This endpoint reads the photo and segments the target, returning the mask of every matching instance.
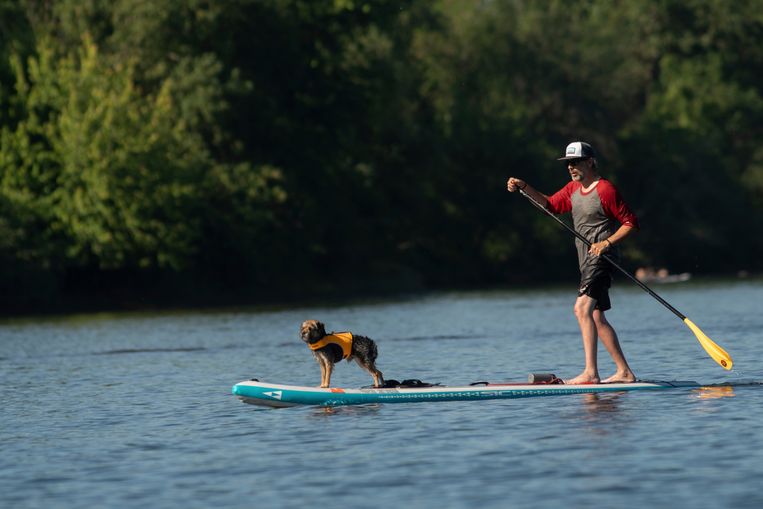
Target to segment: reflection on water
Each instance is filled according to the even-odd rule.
[[[598,416],[602,414],[610,414],[615,413],[619,410],[620,402],[623,394],[605,394],[592,393],[588,394],[583,394],[584,407],[590,416]]]
[[[325,418],[333,416],[372,416],[378,414],[383,405],[379,404],[368,404],[366,405],[340,406],[330,407],[321,407],[311,408],[310,417],[313,418]]]
[[[577,431],[589,436],[606,437],[613,433],[617,433],[620,428],[619,424],[622,419],[622,404],[628,399],[623,397],[626,393],[592,393],[575,395],[576,403],[570,407],[571,411],[570,415],[563,418],[572,426],[576,427]]]
[[[701,387],[695,391],[699,399],[716,399],[720,398],[733,397],[736,395],[734,391],[734,387],[728,385],[726,386],[717,386]]]

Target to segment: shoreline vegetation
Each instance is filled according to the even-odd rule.
[[[0,316],[91,310],[233,305],[466,288],[530,286],[570,280],[577,272],[571,239],[523,200],[506,192],[506,177],[516,174],[548,194],[560,188],[569,177],[556,159],[569,141],[584,139],[597,148],[602,175],[615,183],[640,219],[642,229],[623,245],[625,266],[665,268],[674,274],[708,275],[763,272],[763,90],[763,20],[760,0],[723,0],[616,2],[579,0],[534,1],[406,0],[246,0],[241,2],[26,0],[0,3]]]
[[[54,302],[29,308],[0,312],[0,322],[17,319],[25,320],[29,319],[99,314],[214,312],[230,310],[266,310],[321,306],[331,307],[362,303],[401,301],[448,293],[545,291],[551,289],[569,292],[572,300],[577,279],[529,281],[513,284],[476,285],[423,287],[416,280],[400,286],[390,285],[389,281],[338,282],[332,285],[325,285],[318,281],[305,292],[297,294],[239,294],[200,292],[186,295],[170,294],[178,289],[176,284],[168,287],[166,292],[157,291],[128,294],[121,288],[119,294],[97,293],[79,296],[68,296],[66,302]],[[681,288],[703,285],[763,282],[763,274],[753,274],[746,271],[739,271],[735,273],[694,276],[689,279],[665,283],[645,281],[653,290],[661,294],[666,286]],[[642,291],[623,276],[616,274],[614,286],[616,290],[632,289],[637,292]]]

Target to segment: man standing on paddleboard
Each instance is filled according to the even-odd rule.
[[[611,285],[613,265],[600,256],[604,253],[613,258],[617,255],[616,246],[638,228],[638,221],[613,184],[598,174],[598,165],[593,148],[586,142],[579,141],[568,144],[564,156],[558,159],[565,162],[571,178],[570,182],[550,197],[538,191],[519,178],[509,177],[507,184],[508,191],[513,192],[520,190],[553,214],[571,213],[575,230],[590,242],[590,248],[580,240],[576,240],[581,278],[577,299],[574,306],[574,313],[580,326],[585,354],[585,369],[580,375],[564,382],[568,384],[632,382],[636,379],[625,358],[615,330],[605,317],[605,311],[611,308],[608,290]],[[599,377],[597,359],[597,339],[602,341],[616,364],[616,373],[602,382]]]

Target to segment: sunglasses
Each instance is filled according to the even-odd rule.
[[[570,159],[565,161],[566,165],[576,166],[582,162],[587,160],[590,158],[580,158],[576,159]]]

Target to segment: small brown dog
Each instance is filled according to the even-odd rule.
[[[384,385],[383,374],[374,366],[378,354],[376,343],[368,337],[357,335],[347,332],[326,334],[324,324],[316,320],[308,320],[302,323],[300,333],[302,340],[308,344],[321,368],[321,387],[326,388],[330,386],[330,380],[334,364],[343,359],[350,361],[354,359],[359,365],[373,377],[375,387]]]

